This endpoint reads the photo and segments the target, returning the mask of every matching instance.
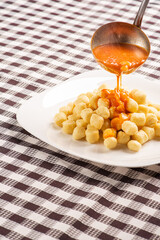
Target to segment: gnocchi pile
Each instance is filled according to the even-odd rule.
[[[65,106],[60,108],[58,113],[54,116],[54,122],[57,126],[61,127],[63,132],[67,134],[72,134],[73,139],[78,140],[84,139],[91,144],[97,143],[100,139],[103,139],[104,145],[107,149],[112,149],[116,148],[117,144],[126,144],[128,148],[133,151],[139,151],[142,145],[155,137],[160,137],[160,105],[150,103],[147,99],[145,93],[137,89],[134,89],[129,92],[123,89],[118,93],[116,89],[112,90],[108,88],[106,84],[104,84],[92,92],[88,92],[85,94],[80,94],[74,102],[72,102]]]

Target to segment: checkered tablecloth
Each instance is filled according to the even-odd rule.
[[[75,157],[51,147],[35,138],[19,126],[16,120],[16,114],[19,107],[25,100],[48,88],[60,83],[77,74],[99,68],[93,58],[90,49],[90,40],[93,33],[99,26],[112,21],[123,21],[132,23],[140,4],[139,0],[27,0],[1,0],[0,5],[0,240],[51,240],[55,239],[66,240],[92,240],[96,239],[109,240],[140,240],[144,239],[151,240],[160,240],[160,165],[155,165],[143,168],[125,168],[96,164]],[[150,39],[152,51],[148,60],[137,72],[141,75],[145,75],[151,80],[160,79],[160,0],[150,0],[142,25],[143,29]]]

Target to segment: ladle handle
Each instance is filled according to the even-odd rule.
[[[143,16],[149,1],[150,0],[143,0],[138,11],[137,15],[136,16],[133,24],[138,27],[140,28],[141,26]]]

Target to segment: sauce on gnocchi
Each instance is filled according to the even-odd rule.
[[[102,90],[102,94],[101,96],[102,100],[107,101],[104,99],[108,99],[109,101],[110,108],[111,107],[115,107],[117,112],[119,113],[126,112],[126,105],[129,98],[129,92],[123,89],[121,89],[117,90],[116,87],[114,90],[108,89],[104,89]]]
[[[111,126],[115,128],[116,130],[120,130],[121,128],[121,126],[124,121],[129,119],[129,115],[125,114],[125,113],[129,112],[127,110],[127,105],[129,98],[129,92],[123,89],[122,88],[118,90],[115,88],[114,90],[108,89],[104,89],[100,91],[102,91],[101,95],[101,99],[104,101],[109,101],[109,107],[113,109],[114,109],[113,117],[115,117],[111,122]]]

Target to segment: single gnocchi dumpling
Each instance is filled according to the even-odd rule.
[[[130,136],[124,132],[123,131],[119,131],[117,135],[117,139],[118,143],[123,144],[127,144],[129,142],[130,138]]]
[[[72,120],[67,120],[63,122],[63,124],[62,131],[67,134],[72,134],[74,129],[76,126],[76,122]]]
[[[61,113],[57,113],[54,117],[54,121],[57,126],[62,127],[63,122],[67,120],[67,117],[65,113],[63,112],[59,112]]]
[[[117,144],[117,139],[114,137],[109,137],[105,139],[104,142],[104,146],[109,149],[113,149],[116,148]]]
[[[134,122],[128,121],[124,121],[122,125],[122,129],[125,133],[129,135],[133,135],[137,133],[138,132],[138,128],[136,124]]]
[[[73,135],[72,135],[75,140],[79,140],[85,137],[85,128],[83,127],[75,127],[73,131]]]
[[[155,136],[155,129],[150,127],[145,126],[141,129],[148,135],[148,139],[150,140],[154,138]]]
[[[131,149],[129,150],[137,152],[141,149],[141,145],[138,141],[134,140],[131,140],[127,143],[128,149]]]
[[[96,129],[92,130],[88,129],[85,131],[87,143],[88,142],[92,144],[96,143],[99,139],[99,131]]]
[[[152,113],[148,113],[146,116],[146,121],[145,125],[150,127],[154,127],[156,125],[157,121],[157,116],[156,115]]]
[[[104,121],[104,119],[100,116],[96,114],[92,114],[91,118],[90,119],[90,124],[99,130],[102,128]]]
[[[90,99],[90,105],[93,110],[97,109],[98,105],[98,101],[99,97],[98,95],[93,95]]]
[[[96,113],[105,119],[108,119],[110,117],[110,113],[108,108],[104,106],[101,106],[97,108]]]
[[[84,121],[88,123],[90,123],[90,119],[92,115],[93,111],[91,108],[86,108],[81,111],[81,116]]]
[[[133,113],[138,111],[138,103],[134,100],[135,99],[129,98],[127,102],[126,107],[127,111]]]
[[[82,110],[86,108],[86,103],[82,102],[80,103],[79,103],[75,106],[73,110],[73,114],[77,115],[78,118],[82,117],[81,116],[81,114]]]
[[[143,144],[148,141],[148,136],[145,131],[141,130],[139,131],[137,131],[139,132],[132,136],[133,141],[134,140],[136,140],[141,144]]]
[[[146,119],[145,114],[143,113],[132,113],[130,119],[131,121],[135,123],[138,127],[141,127],[145,125]]]
[[[130,93],[130,97],[134,99],[138,104],[146,104],[146,94],[143,92],[137,89],[133,89]]]

